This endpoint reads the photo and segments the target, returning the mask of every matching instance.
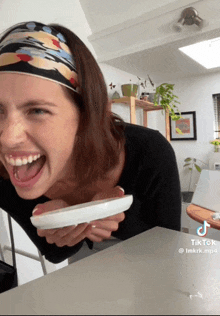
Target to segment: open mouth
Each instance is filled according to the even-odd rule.
[[[46,160],[46,156],[44,155],[42,156],[36,160],[30,163],[24,164],[26,165],[17,166],[13,166],[13,174],[16,180],[20,181],[21,182],[25,182],[29,181],[35,177],[36,177],[39,172],[40,172],[44,165]]]

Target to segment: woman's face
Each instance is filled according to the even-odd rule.
[[[19,196],[25,199],[34,199],[46,194],[49,189],[53,188],[58,181],[65,181],[73,171],[72,168],[72,157],[75,138],[79,122],[79,111],[73,101],[69,99],[60,85],[45,79],[24,74],[20,74],[0,73],[0,159],[9,174],[10,179],[16,190]]]

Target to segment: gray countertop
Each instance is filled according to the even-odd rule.
[[[120,243],[41,278],[4,293],[0,294],[0,314],[17,314],[28,315],[42,314],[46,315],[75,314],[92,314],[97,315],[101,314],[134,315],[142,314],[177,315],[207,314],[218,315],[220,311],[220,242],[158,227],[157,227]]]

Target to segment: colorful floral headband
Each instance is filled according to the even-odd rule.
[[[52,27],[36,22],[26,22],[18,25],[17,28],[10,32],[8,36],[0,43],[0,72],[15,73],[24,73],[37,76],[57,82],[71,89],[76,92],[78,92],[78,78],[74,60],[70,50],[66,43],[66,38]]]

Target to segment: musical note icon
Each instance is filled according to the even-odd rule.
[[[208,228],[212,226],[206,222],[208,221],[204,221],[203,226],[198,227],[197,230],[197,235],[201,237],[202,237],[206,236],[208,232]]]

